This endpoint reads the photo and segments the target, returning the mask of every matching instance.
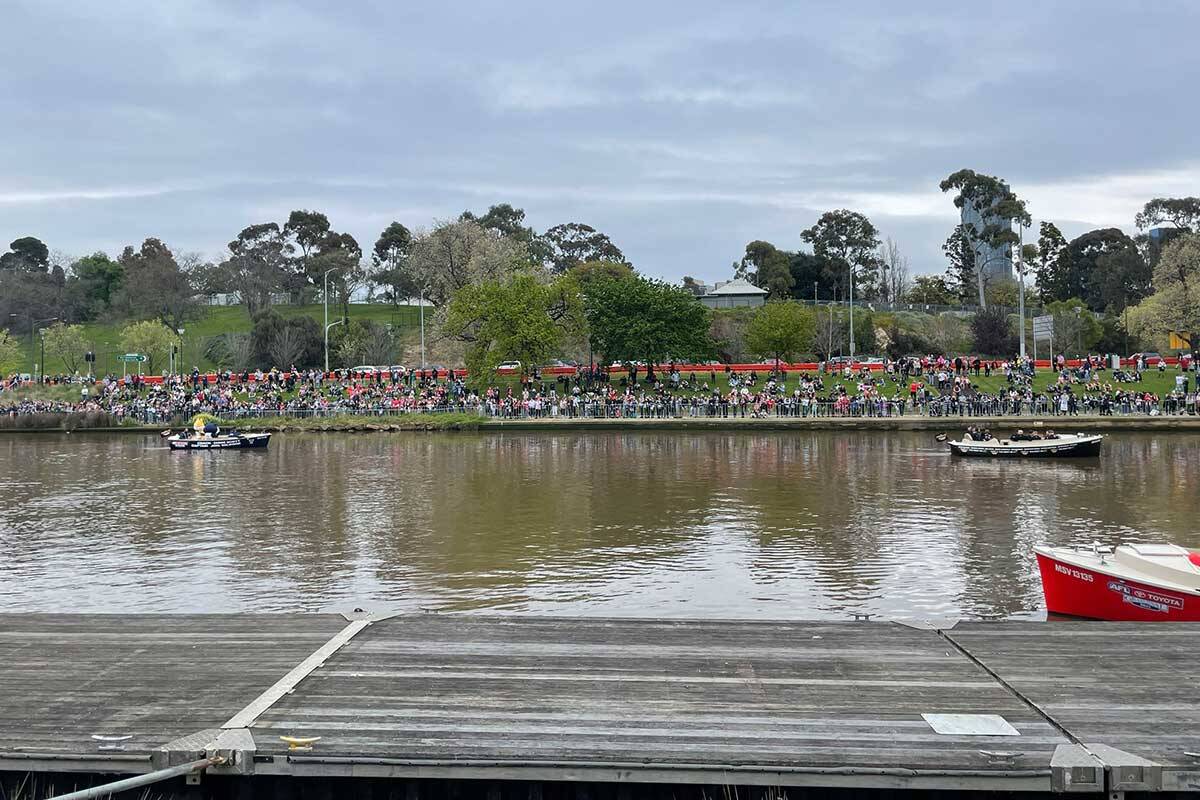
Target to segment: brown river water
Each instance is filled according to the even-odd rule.
[[[0,611],[180,612],[421,609],[619,616],[848,619],[856,612],[897,619],[1044,617],[1032,544],[1156,539],[1200,547],[1200,435],[1119,433],[1109,436],[1098,461],[953,460],[928,432],[635,432],[594,433],[276,434],[266,452],[173,453],[152,435],[0,435]]]

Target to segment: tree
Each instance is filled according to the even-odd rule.
[[[960,209],[972,208],[976,214],[967,216],[972,220],[962,224],[974,259],[974,271],[979,305],[986,308],[986,262],[981,263],[984,257],[984,248],[993,251],[1009,250],[1020,241],[1019,235],[1012,230],[1013,222],[1028,228],[1032,220],[1025,203],[999,178],[978,173],[968,169],[963,169],[949,175],[938,185],[944,193],[955,189],[954,205]]]
[[[927,305],[953,305],[959,298],[943,276],[917,276],[911,286],[903,297],[908,303]]]
[[[1046,311],[1053,319],[1053,332],[1055,345],[1059,352],[1075,352],[1080,356],[1095,344],[1103,334],[1103,326],[1097,316],[1088,309],[1086,304],[1081,298],[1073,297],[1065,300],[1051,303],[1046,306]]]
[[[109,308],[119,293],[124,277],[124,270],[120,262],[112,260],[103,251],[78,259],[71,267],[71,275],[67,282],[68,295],[72,308],[72,318],[88,320],[95,318]]]
[[[1154,293],[1129,310],[1129,328],[1141,335],[1164,344],[1170,332],[1195,334],[1200,331],[1200,234],[1186,234],[1167,245],[1153,271],[1153,283]]]
[[[832,291],[829,287],[831,272],[827,263],[822,259],[811,253],[804,251],[787,253],[789,261],[789,270],[793,278],[792,297],[802,300],[813,298],[810,290],[822,290],[828,299],[832,297]]]
[[[909,265],[907,257],[902,254],[897,243],[889,236],[880,247],[878,257],[881,266],[882,276],[878,296],[886,302],[897,302],[903,297],[909,286]]]
[[[1183,198],[1156,198],[1149,201],[1135,217],[1135,223],[1139,231],[1168,224],[1188,232],[1200,232],[1200,197],[1185,197]]]
[[[999,306],[1003,308],[1016,308],[1019,304],[1019,286],[1013,278],[993,282],[987,287],[986,298],[989,306]]]
[[[634,276],[634,270],[629,264],[606,261],[587,261],[572,268],[569,273],[584,292],[593,282],[610,279],[626,279]]]
[[[255,364],[269,364],[282,369],[287,369],[294,365],[298,367],[315,366],[323,362],[323,333],[320,323],[308,315],[285,317],[274,311],[267,311],[255,318],[251,336],[251,343]]]
[[[682,287],[689,291],[691,293],[696,296],[702,296],[705,292],[705,287],[692,276],[684,276],[681,283]]]
[[[761,357],[770,357],[774,359],[777,369],[780,361],[791,362],[796,355],[807,350],[811,344],[816,328],[814,312],[793,301],[770,302],[759,308],[750,321],[746,336],[746,343],[751,352]]]
[[[542,238],[548,248],[548,262],[552,270],[557,273],[563,273],[580,263],[588,261],[609,261],[619,263],[629,263],[623,253],[607,236],[588,225],[580,223],[567,223],[554,226],[546,231]]]
[[[21,355],[21,350],[17,341],[7,330],[0,328],[0,375],[4,375],[7,371],[16,367]]]
[[[40,240],[34,237],[23,237],[10,242],[10,251],[0,255],[0,270],[11,270],[15,272],[49,272],[49,251],[47,246]]]
[[[484,230],[477,222],[469,221],[440,222],[430,231],[418,234],[415,238],[410,256],[411,269],[418,282],[426,287],[426,296],[436,306],[444,305],[455,292],[469,285],[499,280],[529,266],[528,249],[521,243]]]
[[[1036,252],[1031,260],[1034,269],[1039,296],[1043,303],[1066,299],[1071,294],[1070,290],[1069,265],[1066,258],[1067,242],[1064,236],[1053,222],[1042,221],[1040,225]]]
[[[584,293],[584,305],[592,346],[607,359],[615,361],[644,361],[651,367],[669,360],[693,360],[706,357],[713,351],[709,334],[709,311],[684,289],[640,276],[628,278],[593,282]]]
[[[237,292],[252,319],[270,308],[272,294],[283,289],[286,283],[293,247],[278,225],[274,222],[252,225],[242,230],[228,246],[230,257],[219,265],[215,273],[215,279],[221,289]]]
[[[781,299],[790,297],[794,282],[790,267],[789,254],[776,248],[773,244],[759,240],[748,243],[737,274],[744,276],[752,283],[760,288],[767,290],[769,299]]]
[[[861,299],[870,299],[878,289],[878,272],[880,264],[877,252],[880,246],[878,231],[864,214],[844,209],[824,213],[816,223],[801,234],[803,240],[813,245],[814,255],[826,262],[832,272],[833,284],[841,289],[840,296],[848,296],[850,272]]]
[[[330,232],[320,242],[318,252],[309,259],[310,268],[323,287],[326,281],[342,307],[343,320],[348,323],[350,299],[354,291],[367,280],[367,274],[362,268],[362,251],[357,241],[349,233],[336,233]],[[328,279],[320,278],[328,271]]]
[[[995,306],[988,308],[981,308],[973,317],[970,324],[975,353],[996,356],[1006,356],[1015,352],[1018,346],[1016,337],[1008,315],[1000,308]]]
[[[374,283],[387,287],[386,295],[394,304],[419,293],[420,288],[411,271],[408,261],[413,245],[412,233],[400,222],[392,222],[381,234],[373,248],[372,260],[375,268],[372,278]]]
[[[361,364],[389,364],[394,361],[397,349],[397,340],[390,327],[373,320],[355,320],[342,331],[335,349],[339,362],[344,366],[350,367]]]
[[[79,366],[89,348],[89,341],[82,326],[77,324],[69,325],[59,322],[44,330],[43,335],[46,349],[62,360],[68,374],[74,374],[79,370]]]
[[[127,246],[119,259],[123,273],[123,281],[118,304],[129,316],[156,318],[172,330],[176,330],[199,313],[199,304],[196,298],[197,289],[190,274],[199,266],[199,257],[194,255],[187,256],[183,267],[164,243],[155,238],[148,238],[143,243],[139,251]]]
[[[950,264],[947,270],[947,285],[954,287],[957,302],[968,302],[976,293],[978,285],[976,266],[976,257],[970,227],[959,223],[942,245],[942,250]]]
[[[834,355],[843,353],[849,341],[849,316],[846,310],[832,306],[816,310],[814,322],[815,331],[812,338],[812,351],[824,359]],[[876,351],[877,343],[873,314],[864,310],[855,314],[854,340],[856,353],[870,353]]]
[[[228,369],[240,372],[255,367],[253,340],[251,334],[227,332],[211,338],[206,344],[205,353],[206,358],[222,369]]]
[[[1120,314],[1127,307],[1140,301],[1151,293],[1152,270],[1132,240],[1129,246],[1101,254],[1096,258],[1094,272],[1089,288],[1089,303],[1094,308],[1106,311],[1111,314]]]
[[[502,278],[470,285],[458,291],[450,301],[442,328],[443,332],[467,344],[466,359],[468,373],[477,384],[486,383],[498,365],[506,361],[520,361],[523,374],[558,354],[564,341],[582,330],[583,318],[579,287],[571,277],[563,276],[547,281],[530,270]]]
[[[1064,284],[1059,290],[1070,298],[1084,298],[1089,309],[1102,310],[1106,304],[1122,297],[1127,292],[1131,299],[1140,299],[1145,293],[1150,276],[1132,239],[1118,228],[1091,230],[1070,241],[1062,257],[1065,265]],[[1121,258],[1109,259],[1103,268],[1098,262],[1101,256],[1127,251]],[[1104,267],[1117,272],[1109,275],[1100,273]]]
[[[155,373],[155,364],[166,358],[168,352],[176,340],[176,334],[158,320],[145,320],[128,324],[120,331],[120,341],[127,352],[147,355],[146,373]]]
[[[325,242],[332,230],[327,216],[321,212],[305,210],[293,210],[282,229],[282,234],[300,250],[297,259],[297,271],[307,283],[316,288],[323,288],[322,271],[313,265],[313,257],[320,253]]]

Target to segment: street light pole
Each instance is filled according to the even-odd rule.
[[[32,363],[31,370],[34,374],[38,372],[38,361],[35,349],[34,337],[36,326],[40,323],[45,322],[49,322],[57,320],[57,316],[40,319],[34,319],[31,315],[30,334],[30,347]],[[42,374],[38,382],[44,383],[44,337],[42,343],[42,357],[41,361],[42,369]]]
[[[325,271],[322,276],[323,284],[324,327],[324,365],[325,373],[328,374],[329,370],[328,345],[328,332],[331,327],[328,318],[328,275],[338,268],[332,268]]]
[[[183,377],[186,363],[184,355],[184,340],[183,338],[185,331],[184,327],[177,330],[180,344],[179,349],[179,356],[178,371],[181,378]]]
[[[854,359],[855,349],[854,335],[853,294],[854,284],[853,267],[852,263],[849,268],[849,357],[852,364]]]
[[[425,336],[424,317],[423,311],[425,286],[422,286],[419,293],[419,313],[420,335],[420,346],[421,368],[422,372],[425,368],[426,364]]]
[[[324,330],[324,371],[327,376],[329,372],[328,343],[329,330],[333,327],[344,322],[344,319],[338,319],[331,323],[325,325]]]
[[[1081,315],[1083,310],[1081,306],[1075,306],[1074,309],[1077,320],[1076,330],[1077,328],[1077,353],[1080,358],[1082,357],[1082,328]]]
[[[1025,266],[1023,248],[1023,233],[1024,225],[1019,225],[1019,242],[1016,261],[1019,287],[1019,329],[1020,335],[1019,356],[1023,361],[1026,355],[1025,316],[1024,300],[1025,294],[1024,280]]]

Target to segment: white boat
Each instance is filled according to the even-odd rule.
[[[1009,457],[1095,457],[1099,455],[1103,436],[1098,434],[1055,434],[1052,438],[1030,439],[993,439],[981,440],[965,436],[961,440],[948,442],[952,454],[960,456]]]

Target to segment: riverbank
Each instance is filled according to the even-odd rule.
[[[343,416],[323,418],[271,418],[267,420],[218,420],[222,427],[277,433],[300,432],[332,432],[355,433],[451,431],[549,431],[670,430],[713,431],[748,430],[797,430],[837,431],[854,430],[897,431],[960,431],[969,425],[980,425],[998,432],[1019,428],[1051,428],[1061,431],[1200,431],[1200,416],[1045,416],[931,417],[915,415],[899,417],[754,417],[605,418],[538,418],[490,419],[474,414],[454,413],[450,414],[417,414],[402,416]],[[0,433],[59,433],[63,432],[157,434],[164,429],[164,425],[138,425],[84,426],[76,424],[66,414],[58,424],[50,424],[43,414],[41,427],[0,427]]]

